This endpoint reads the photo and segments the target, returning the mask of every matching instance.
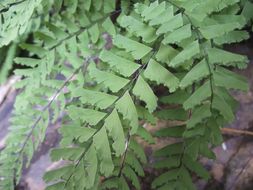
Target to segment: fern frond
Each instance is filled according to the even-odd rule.
[[[0,84],[4,83],[7,78],[9,73],[12,68],[13,60],[16,54],[17,46],[18,45],[14,43],[12,44],[8,47],[8,49],[6,55],[6,57],[2,57],[0,60]],[[4,52],[4,48],[1,48],[0,51],[0,52],[2,56]]]
[[[2,4],[4,5],[0,10],[1,20],[0,25],[1,23],[0,34],[0,47],[2,47],[9,44],[20,36],[26,33],[27,29],[29,28],[32,21],[31,17],[38,7],[40,6],[41,0],[24,0],[17,2]],[[17,15],[13,17],[13,15]]]
[[[16,101],[6,148],[0,154],[0,187],[9,190],[13,190],[15,185],[19,182],[23,167],[28,166],[34,153],[45,137],[48,124],[56,121],[59,115],[63,117],[59,131],[62,137],[60,146],[51,152],[52,161],[65,160],[62,166],[46,173],[44,179],[48,184],[47,190],[112,189],[130,190],[130,188],[141,189],[139,178],[145,176],[144,167],[150,163],[140,142],[142,140],[152,144],[155,140],[146,128],[146,122],[155,125],[158,119],[175,122],[179,125],[165,127],[154,132],[155,138],[177,138],[176,143],[167,145],[153,153],[156,161],[151,165],[159,170],[159,175],[152,183],[152,189],[195,189],[191,176],[192,172],[208,181],[210,175],[197,160],[203,156],[213,160],[216,156],[209,148],[222,142],[220,127],[234,119],[234,113],[237,103],[229,93],[229,89],[249,90],[244,78],[229,70],[232,67],[245,68],[248,58],[222,49],[222,44],[235,43],[250,37],[244,27],[253,20],[247,5],[251,7],[252,3],[235,0],[198,0],[180,1],[176,0],[152,1],[110,1],[92,0],[56,1],[25,0],[11,5],[5,2],[0,7],[3,28],[0,28],[0,46],[17,43],[25,54],[20,54],[11,49],[5,59],[9,63],[13,61],[25,68],[14,70],[15,74],[23,78],[16,86],[22,90]],[[13,12],[24,14],[24,18],[12,16]],[[30,10],[24,8],[29,2]]]

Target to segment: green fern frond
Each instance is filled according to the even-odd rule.
[[[141,189],[140,177],[145,177],[145,166],[149,165],[159,170],[159,175],[152,183],[152,189],[195,189],[191,176],[192,172],[207,181],[210,176],[198,160],[202,156],[212,159],[216,157],[209,148],[220,144],[222,140],[220,129],[225,124],[233,121],[236,102],[229,92],[230,89],[248,91],[248,86],[246,80],[228,69],[232,67],[245,68],[248,61],[247,57],[221,49],[222,45],[239,42],[249,38],[249,34],[244,27],[252,21],[252,15],[248,8],[253,3],[236,0],[198,0],[180,1],[176,0],[152,1],[122,1],[118,3],[114,0],[110,1],[90,0],[56,1],[25,0],[15,4],[5,1],[0,6],[0,13],[4,20],[0,29],[0,46],[9,45],[9,49],[4,59],[0,58],[0,62],[6,62],[7,71],[12,61],[25,68],[15,70],[14,73],[23,79],[15,85],[22,90],[17,97],[6,148],[0,153],[0,189],[13,190],[19,181],[24,167],[29,165],[33,155],[45,138],[48,124],[56,121],[59,115],[63,116],[59,131],[62,137],[60,146],[51,151],[52,161],[65,160],[64,164],[58,168],[47,172],[43,178],[48,185],[47,190],[114,189],[130,190],[130,188]],[[176,121],[177,125],[165,127],[154,132],[155,138],[177,138],[176,143],[165,145],[154,153],[155,162],[151,164],[140,142],[142,140],[153,145],[155,140],[146,127],[147,123],[155,125],[158,119],[169,121]],[[20,54],[15,50],[17,44],[25,54]],[[13,16],[13,12],[25,17]],[[24,8],[29,2],[29,10]]]

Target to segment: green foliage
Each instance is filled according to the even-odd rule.
[[[59,131],[62,137],[59,147],[51,151],[52,161],[65,160],[64,165],[45,174],[44,179],[48,184],[47,190],[116,189],[129,190],[130,188],[141,189],[139,178],[145,176],[144,167],[150,164],[139,139],[151,144],[155,143],[155,139],[145,127],[147,123],[156,124],[157,119],[177,121],[178,125],[165,127],[152,134],[158,138],[178,138],[177,143],[167,145],[153,153],[156,161],[151,165],[161,173],[152,183],[152,189],[196,189],[191,178],[192,173],[207,180],[211,177],[199,161],[200,156],[215,159],[212,147],[219,145],[222,141],[220,130],[225,124],[233,121],[236,102],[229,93],[231,89],[247,91],[248,87],[246,80],[228,69],[235,67],[244,69],[247,65],[247,57],[223,50],[222,45],[239,42],[250,38],[246,28],[251,25],[252,19],[251,2],[235,0],[197,0],[131,1],[121,1],[121,7],[116,7],[116,1],[86,0],[59,1],[37,0],[10,1],[5,0],[0,6],[1,21],[0,36],[0,47],[2,68],[0,81],[4,81],[13,61],[22,67],[13,72],[24,79],[16,84],[16,88],[21,89],[16,101],[6,148],[0,152],[0,189],[13,190],[20,180],[23,168],[29,166],[34,153],[45,138],[47,126],[60,118],[62,125]],[[161,94],[158,89],[163,89]]]

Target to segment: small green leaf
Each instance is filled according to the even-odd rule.
[[[245,56],[233,53],[220,49],[214,48],[212,48],[208,50],[208,55],[209,61],[210,63],[215,64],[227,66],[238,66],[238,68],[241,64],[244,68],[245,63],[249,62],[248,61],[247,57]]]
[[[172,180],[176,180],[178,176],[176,175],[180,172],[179,171],[178,169],[174,169],[172,170],[171,170],[162,174],[155,179],[152,183],[152,188],[154,189],[162,185],[167,183],[168,182]]]
[[[212,94],[210,81],[207,81],[207,82],[198,88],[184,103],[183,106],[185,110],[191,109],[198,105],[199,105],[206,99],[210,97],[211,97]]]
[[[46,50],[42,47],[37,45],[25,43],[21,44],[20,43],[20,47],[25,50],[26,50],[34,54],[39,56],[41,58],[47,54],[48,53],[47,50]]]
[[[188,189],[189,190],[196,190],[196,188],[192,181],[191,175],[190,174],[187,169],[186,169],[183,167],[181,167],[180,172],[180,179],[181,179],[179,184],[183,186],[183,187]],[[182,189],[181,187],[179,188],[175,188],[178,189]]]
[[[136,174],[129,166],[125,166],[123,170],[123,174],[129,179],[137,190],[140,190],[141,188],[140,183]]]
[[[165,168],[168,169],[176,168],[180,166],[180,155],[175,155],[177,156],[171,156],[165,159],[161,160],[158,160],[160,161],[154,164],[154,168],[159,169]]]
[[[169,44],[178,43],[187,38],[191,37],[192,34],[191,29],[191,25],[189,24],[186,25],[181,27],[177,29],[172,32],[167,34],[162,42],[165,44]]]
[[[230,44],[243,41],[249,39],[250,36],[248,32],[246,31],[232,31],[228,33],[227,33],[220,37],[215,38],[214,41],[216,44],[221,45],[226,44]]]
[[[139,118],[144,120],[153,125],[155,125],[157,122],[157,120],[154,115],[150,113],[147,109],[141,106],[136,105],[136,108],[138,115]]]
[[[232,122],[234,119],[235,118],[232,110],[230,105],[223,99],[225,98],[215,95],[213,99],[213,105],[212,103],[213,108],[217,109],[223,116],[228,122]]]
[[[165,45],[161,44],[161,45],[156,55],[155,55],[157,60],[161,62],[166,63],[168,66],[170,62],[179,52],[179,51],[174,48],[173,47],[169,45]]]
[[[69,148],[56,148],[52,150],[50,155],[52,160],[53,161],[57,161],[61,159],[66,160],[73,160],[75,161],[80,158],[80,157],[84,150],[85,149],[77,147],[73,147]]]
[[[117,99],[119,97],[115,96],[101,92],[89,90],[77,88],[73,92],[73,97],[79,97],[79,98],[83,104],[90,104],[94,106],[96,106],[101,109],[105,109],[112,105]]]
[[[156,109],[157,105],[157,101],[158,99],[149,85],[140,75],[133,89],[133,94],[140,98],[142,100],[146,103],[146,106],[151,113]]]
[[[43,180],[46,182],[50,182],[58,180],[62,178],[65,179],[67,179],[71,174],[74,170],[74,165],[71,164],[71,165],[64,166],[58,169],[56,169],[51,171],[45,172],[47,173],[43,176]]]
[[[155,18],[166,10],[166,4],[165,2],[159,3],[158,1],[154,1],[156,2],[151,3],[146,9],[142,11],[141,16],[147,21]]]
[[[197,41],[195,41],[185,47],[184,50],[179,53],[173,58],[169,64],[169,66],[173,67],[177,67],[181,65],[186,61],[189,60],[196,55],[200,53],[199,42]]]
[[[115,27],[110,18],[107,18],[102,25],[105,30],[112,36],[115,36],[116,35],[116,31]]]
[[[154,135],[157,137],[180,137],[178,138],[182,137],[183,134],[185,130],[185,126],[175,126],[173,127],[169,127],[161,129],[157,131],[156,131]]]
[[[106,115],[106,113],[100,112],[95,110],[78,107],[72,105],[67,108],[67,111],[72,120],[81,120],[81,121],[89,123],[91,125],[97,125]]]
[[[100,172],[106,176],[107,177],[111,175],[114,169],[114,165],[112,160],[110,146],[107,135],[106,130],[103,126],[99,131],[98,134],[97,132],[93,138],[94,147],[95,147],[98,157],[101,162],[100,163]]]
[[[227,89],[236,89],[244,91],[248,91],[249,89],[248,83],[245,77],[239,75],[222,67],[217,67],[213,74],[214,80],[215,85],[224,87]]]
[[[119,56],[114,54],[110,51],[103,50],[100,55],[100,59],[104,62],[108,63],[112,68],[116,68],[115,69],[118,73],[124,75],[122,76],[128,77],[130,76],[139,69],[140,65],[136,64],[136,63]]]
[[[25,66],[31,67],[35,67],[41,64],[42,60],[41,59],[25,58],[21,57],[17,57],[14,59],[15,63]]]
[[[173,92],[178,88],[179,84],[179,79],[176,77],[168,70],[162,66],[157,62],[155,60],[151,59],[149,62],[148,66],[145,71],[144,74],[145,77],[151,80],[156,82],[158,84],[162,84],[168,87],[171,93],[172,92]]]
[[[91,66],[90,64],[89,69],[89,75],[93,78],[99,83],[101,83],[106,87],[107,87],[113,92],[117,92],[127,85],[130,81],[127,79],[123,78],[111,73],[104,71],[99,70],[94,66],[96,65]]]
[[[138,129],[137,134],[139,136],[144,140],[150,144],[154,144],[155,142],[154,138],[153,137],[150,133],[144,126],[142,128],[141,125]]]
[[[156,116],[161,119],[168,120],[174,120],[183,121],[187,120],[188,116],[188,114],[184,109],[180,108],[176,108],[172,109],[164,109],[155,113],[155,117]]]
[[[131,16],[129,16],[123,15],[118,18],[118,22],[120,25],[121,26],[128,29],[128,30],[136,36],[142,38],[144,42],[150,43],[156,40],[157,39],[157,35],[155,34],[156,30],[151,26],[147,25]]]
[[[124,119],[128,120],[130,122],[131,130],[131,134],[135,134],[137,132],[138,128],[138,118],[137,111],[135,107],[134,103],[128,91],[116,102],[115,106],[119,112],[123,115]]]
[[[62,142],[69,141],[65,143],[71,144],[72,140],[76,138],[77,139],[82,143],[82,142],[86,142],[89,139],[95,134],[96,130],[92,128],[87,127],[83,127],[77,126],[75,124],[65,125],[64,126],[60,128],[60,131],[63,136]]]
[[[207,39],[212,39],[216,37],[219,37],[227,33],[232,31],[237,28],[241,26],[236,23],[235,23],[231,22],[233,23],[218,24],[214,25],[210,25],[203,27],[200,28],[200,30],[203,36]]]
[[[181,142],[177,143],[170,144],[156,151],[155,150],[154,156],[157,157],[166,157],[179,154],[183,153],[184,149],[183,143]],[[182,128],[184,127],[179,126]],[[182,136],[180,135],[179,135],[180,137]],[[181,133],[182,135],[182,132]]]
[[[162,13],[155,17],[151,19],[149,23],[151,26],[158,25],[168,22],[174,15],[173,12],[174,14],[174,7],[172,6],[168,6],[165,11],[162,12]]]
[[[151,52],[152,48],[149,47],[145,45],[130,39],[121,35],[116,35],[113,40],[114,44],[115,45],[120,48],[124,48],[127,52],[131,53],[131,54],[134,58],[138,60],[143,58],[145,56],[150,52]]]
[[[99,29],[98,24],[93,25],[91,28],[88,29],[89,34],[91,37],[92,44],[93,42],[95,44],[99,39],[100,33]]]
[[[174,16],[169,20],[161,25],[158,29],[156,33],[158,34],[156,35],[164,34],[168,32],[172,32],[176,29],[183,26],[183,21],[182,14],[176,14],[178,15]]]
[[[45,188],[47,189],[44,190],[56,190],[63,189],[65,185],[65,183],[63,182],[60,182],[53,184]]]
[[[212,114],[210,110],[210,105],[208,104],[204,104],[199,107],[195,108],[192,113],[191,119],[187,121],[187,128],[192,128],[196,126],[196,125],[200,123],[205,119],[211,116]]]
[[[92,144],[89,149],[84,158],[84,165],[83,165],[85,168],[85,176],[80,178],[80,176],[77,176],[78,178],[79,179],[85,183],[86,188],[90,188],[93,187],[96,179],[97,171],[98,161],[96,151],[94,146]],[[83,171],[83,167],[79,168]],[[80,181],[79,183],[81,183]]]
[[[183,89],[191,85],[195,82],[202,80],[203,78],[208,76],[210,73],[209,74],[209,69],[207,64],[204,58],[202,61],[201,61],[192,68],[185,76],[181,81],[180,84],[180,88],[184,88]]]
[[[60,40],[61,39],[63,39],[67,37],[68,35],[67,33],[62,30],[62,29],[55,25],[51,23],[47,22],[46,25],[51,32],[53,33],[56,38]]]
[[[183,159],[183,162],[187,167],[188,168],[194,172],[200,177],[205,178],[203,179],[208,180],[210,177],[210,175],[206,169],[204,169],[204,167],[199,163],[197,162],[199,161],[194,161],[190,158],[192,157],[185,156]]]
[[[110,115],[105,119],[104,128],[105,126],[109,133],[109,135],[113,138],[114,144],[113,142],[112,146],[116,153],[116,156],[119,156],[123,154],[125,150],[125,137],[123,127],[119,118],[117,111],[114,109]]]
[[[141,165],[139,161],[133,153],[129,152],[128,152],[126,156],[126,163],[132,167],[138,175],[143,177],[145,176],[142,165]]]
[[[140,144],[133,139],[130,139],[130,142],[129,147],[135,154],[143,164],[146,164],[147,162],[147,158],[143,148]]]
[[[167,104],[182,104],[188,99],[189,95],[186,91],[181,90],[177,90],[177,91],[167,96],[163,96],[158,100],[162,103]]]
[[[105,3],[104,1],[104,13],[110,13],[114,11],[116,7],[115,8],[116,4],[114,1],[108,1]]]

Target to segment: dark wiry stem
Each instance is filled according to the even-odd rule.
[[[13,3],[8,4],[7,6],[0,10],[0,14],[6,12],[12,7],[16,5],[20,4],[28,0],[20,0],[22,1],[18,1]]]
[[[212,109],[213,98],[214,94],[213,79],[212,67],[211,66],[209,62],[208,55],[206,48],[204,48],[204,58],[208,68],[209,72],[210,86],[211,94],[211,98],[210,103],[211,101],[210,108]],[[184,9],[173,2],[172,2],[169,0],[167,0],[170,4],[174,6],[180,10],[181,10],[182,14],[185,15],[185,16],[190,23],[194,30],[196,31],[198,40],[201,41],[201,40],[203,37],[203,36],[200,31],[198,27],[196,26],[195,26],[190,17],[186,12],[185,14],[185,9]],[[212,42],[211,43],[212,45]]]
[[[208,55],[206,48],[204,48],[204,58],[208,68],[209,72],[210,88],[211,92],[210,105],[210,109],[212,112],[212,107],[214,95],[213,79],[213,75],[212,68],[209,62]],[[190,23],[193,28],[196,32],[198,41],[201,42],[204,38],[199,29],[197,26],[195,26],[190,17],[186,12],[185,14],[185,9],[181,7],[175,3],[169,0],[165,0],[169,3],[180,10],[183,15],[185,15],[185,16]],[[186,143],[184,139],[183,141],[183,152],[181,156],[180,157],[180,163],[179,167],[181,167],[183,164],[183,160],[186,149]],[[192,110],[190,110],[189,115],[190,118],[192,115]],[[211,43],[212,45],[212,42]]]
[[[122,96],[119,96],[115,102],[117,102],[125,93],[131,89],[135,82],[149,62],[148,60],[137,72],[137,73],[133,78],[130,83],[127,84],[128,88],[126,88],[121,95]],[[128,148],[130,141],[131,136],[129,132],[128,135],[126,143],[127,144],[126,147],[125,152],[124,152],[121,164],[120,173],[119,171],[119,176],[120,176],[124,167],[126,156]],[[90,142],[88,146],[89,147],[91,146],[93,141],[93,137],[100,131],[103,126],[102,124],[96,131],[87,141],[87,142],[91,141]],[[78,166],[85,155],[87,151],[90,148],[87,148],[82,154],[75,165],[75,168],[78,167]],[[68,184],[71,178],[74,174],[74,172],[73,171],[66,181],[64,185],[64,190]],[[154,57],[158,50],[153,50],[153,51],[149,59],[150,60]],[[112,113],[110,112],[108,112],[103,119],[100,120],[102,121],[106,118]]]
[[[46,111],[51,105],[59,95],[64,88],[73,78],[78,72],[81,68],[80,66],[64,83],[55,93],[52,97],[53,98],[49,98],[51,99],[46,106],[43,107],[42,112]],[[20,152],[18,153],[21,153],[24,149],[24,148],[26,145],[28,140],[32,135],[33,131],[37,124],[41,121],[42,117],[41,115],[34,123],[30,132],[27,136],[28,137],[24,140],[26,141],[21,148]]]
[[[91,24],[85,27],[79,27],[81,28],[77,31],[69,35],[65,38],[59,41],[58,43],[48,49],[50,50],[54,49],[59,46],[65,41],[72,38],[73,36],[77,36],[81,34],[84,31],[93,25],[95,24],[93,23],[91,23]],[[107,18],[109,17],[107,16],[112,16],[117,14],[121,12],[121,10],[117,10],[104,17],[95,21],[95,22],[99,22],[105,20]]]
[[[75,70],[75,71],[64,83],[56,92],[48,103],[42,110],[42,112],[46,111],[48,109],[58,96],[66,85],[68,84],[79,71],[79,70],[83,68],[83,66],[82,66]],[[18,154],[17,162],[19,161],[21,156],[22,156],[22,152],[23,152],[26,146],[29,141],[29,140],[32,136],[34,130],[38,124],[41,120],[42,119],[42,115],[40,115],[35,121],[31,128],[31,129],[23,143],[20,150],[17,154]],[[54,49],[63,43],[63,41],[67,40],[76,35],[78,35],[82,33],[87,27],[83,28],[82,28],[76,32],[75,32],[71,34],[67,37],[59,42],[55,45],[48,50],[52,50]],[[111,15],[118,13],[121,10],[118,10],[110,14]],[[96,22],[103,20],[109,16],[106,16],[106,17],[99,20]],[[85,68],[87,71],[87,66]],[[88,27],[90,27],[89,25]]]
[[[120,167],[120,171],[119,172],[118,177],[121,177],[123,169],[124,169],[124,167],[126,159],[128,148],[130,143],[130,139],[131,137],[130,133],[128,133],[128,137],[127,137],[125,150],[123,155]]]
[[[18,156],[16,160],[16,162],[17,164],[20,160],[22,156],[22,154],[26,146],[33,134],[34,130],[38,124],[42,119],[42,115],[40,115],[35,121],[31,128],[30,132],[28,134],[25,139],[23,144],[22,144],[21,148],[18,152],[17,154]],[[51,99],[46,106],[43,107],[42,112],[43,112],[50,108],[51,105],[56,99],[64,88],[69,83],[82,67],[79,67],[64,83],[55,93],[52,97]],[[16,185],[15,179],[16,173],[17,172],[15,168],[14,169],[14,185]]]

